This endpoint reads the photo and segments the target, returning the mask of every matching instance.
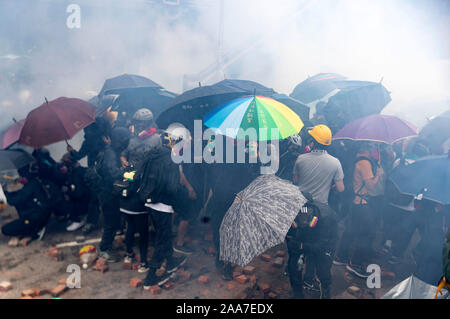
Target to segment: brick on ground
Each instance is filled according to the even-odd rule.
[[[135,288],[142,286],[143,283],[141,279],[139,278],[132,278],[129,283],[130,287]]]
[[[268,262],[270,262],[272,258],[271,257],[269,254],[262,254],[260,257],[263,261]]]
[[[54,297],[58,297],[59,296],[67,290],[67,286],[65,285],[59,285],[54,288],[50,290],[50,294]]]
[[[168,290],[174,288],[175,284],[171,281],[169,279],[169,281],[163,284],[163,288],[167,289]]]
[[[200,275],[202,276],[199,276],[197,281],[199,282],[197,283],[203,284],[207,284],[210,280],[209,276],[204,275]]]
[[[255,271],[256,268],[253,266],[247,265],[249,266],[244,267],[243,270],[243,274],[248,275],[253,275]]]
[[[245,275],[239,275],[241,276],[237,276],[237,277],[233,279],[237,282],[241,284],[244,284],[248,282],[249,278]]]
[[[273,266],[279,268],[281,268],[282,267],[284,263],[284,259],[281,257],[276,257],[273,263]]]
[[[276,252],[276,256],[279,257],[284,257],[286,253],[284,250],[279,250]]]
[[[158,285],[155,285],[150,287],[150,291],[151,295],[156,295],[160,294],[162,290]]]
[[[268,283],[259,283],[258,286],[261,291],[265,293],[268,293],[270,291],[271,287]]]
[[[27,296],[31,296],[31,297],[35,296],[35,290],[33,289],[25,289],[27,290],[23,290],[21,293],[22,298],[23,297]]]
[[[12,285],[11,282],[7,281],[4,281],[0,283],[0,291],[5,292],[11,289],[12,289]]]

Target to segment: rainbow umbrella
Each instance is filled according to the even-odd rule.
[[[210,128],[217,134],[224,135],[236,139],[246,139],[259,141],[284,139],[294,134],[298,134],[304,125],[301,119],[295,112],[285,105],[271,98],[256,95],[252,95],[232,100],[220,106],[208,114],[204,117],[205,125]],[[256,136],[249,133],[253,128]]]

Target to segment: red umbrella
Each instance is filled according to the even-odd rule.
[[[29,113],[26,119],[20,136],[19,143],[30,146],[36,149],[61,141],[70,139],[78,132],[95,121],[95,107],[91,104],[78,98],[71,98],[61,97],[49,102],[47,101]]]
[[[20,135],[25,121],[25,119],[23,119],[17,122],[17,121],[13,119],[15,123],[8,128],[1,136],[0,139],[0,147],[1,149],[5,149],[7,148],[19,140]]]

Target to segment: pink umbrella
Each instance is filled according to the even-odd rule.
[[[17,122],[14,118],[14,124],[12,125],[1,135],[0,140],[0,148],[2,149],[6,149],[10,146],[18,141],[25,121],[25,119],[23,119]]]
[[[40,106],[31,111],[26,118],[18,143],[30,146],[36,149],[58,142],[70,139],[81,130],[95,121],[95,107],[91,104],[78,98],[71,98],[61,97],[49,102],[47,101]]]

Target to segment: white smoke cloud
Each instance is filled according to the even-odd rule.
[[[449,104],[449,23],[446,17],[450,10],[446,1],[436,0],[424,2],[415,0],[381,1],[357,0],[282,0],[224,0],[221,19],[220,0],[180,0],[180,6],[165,6],[162,0],[121,0],[23,1],[3,0],[0,5],[0,23],[5,23],[0,30],[0,69],[17,74],[14,84],[0,76],[0,106],[4,115],[0,121],[0,128],[4,127],[12,117],[22,118],[33,108],[43,103],[45,96],[50,100],[62,96],[78,97],[87,99],[100,90],[105,79],[124,73],[134,73],[147,76],[167,89],[178,93],[182,93],[183,75],[198,73],[218,60],[220,51],[225,55],[225,76],[253,80],[288,95],[298,83],[319,72],[336,72],[355,80],[380,81],[392,92],[392,101],[384,112],[408,117],[420,125],[431,112],[439,112]],[[67,29],[67,6],[72,3],[79,4],[81,9],[81,29]],[[218,72],[202,83],[209,84],[221,79],[222,73]],[[422,106],[410,107],[427,102],[426,113]],[[29,92],[25,99],[20,92]],[[219,40],[221,24],[223,39]]]

